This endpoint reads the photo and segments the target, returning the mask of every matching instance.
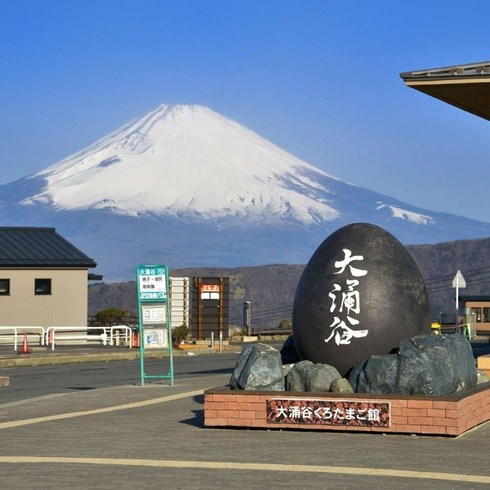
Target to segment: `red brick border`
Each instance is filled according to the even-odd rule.
[[[379,402],[389,402],[391,406],[391,427],[321,425],[268,423],[266,415],[266,400],[279,397],[286,398],[305,397],[305,393],[292,392],[236,391],[226,387],[210,389],[204,392],[204,405],[205,427],[233,427],[279,429],[298,429],[336,431],[348,431],[425,434],[457,436],[478,425],[490,420],[490,381],[474,388],[465,390],[446,397],[356,394],[352,395],[328,393],[307,393],[307,398],[326,399],[375,400]]]

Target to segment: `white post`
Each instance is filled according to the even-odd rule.
[[[456,295],[455,299],[456,305],[456,311],[458,314],[459,306],[459,275],[456,275],[456,289],[455,287]]]
[[[456,311],[456,318],[455,325],[456,329],[458,328],[458,324],[459,324],[458,320],[459,306],[459,288],[465,288],[466,286],[466,282],[460,270],[458,270],[454,278],[452,283],[452,287],[454,287],[456,291],[455,295]]]

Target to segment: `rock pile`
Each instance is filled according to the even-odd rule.
[[[443,396],[477,384],[477,371],[471,347],[465,336],[458,334],[450,335],[421,335],[401,342],[398,352],[388,355],[372,356],[368,359],[357,363],[349,375],[349,381],[355,391],[359,393],[388,394],[393,393],[412,395],[426,395]]]
[[[291,338],[287,339],[280,352],[272,347],[265,344],[250,345],[244,348],[238,359],[230,381],[230,389],[241,390],[352,393],[392,394],[444,396],[477,384],[478,375],[471,347],[465,337],[459,334],[445,335],[421,335],[402,341],[396,353],[385,355],[375,355],[357,363],[349,374],[348,380],[342,377],[336,368],[327,364],[314,363],[308,360],[299,361]]]
[[[279,391],[352,393],[352,389],[346,379],[342,378],[338,371],[334,367],[323,364],[315,364],[310,361],[303,361],[283,366],[283,362],[280,352],[268,345],[259,343],[245,347],[240,354],[230,381],[230,388],[236,390]]]

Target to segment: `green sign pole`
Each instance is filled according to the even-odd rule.
[[[168,295],[169,285],[168,268],[164,265],[139,265],[136,271],[136,275],[138,302],[139,333],[140,345],[140,380],[143,387],[145,379],[169,379],[172,386],[174,373],[173,368],[172,339],[170,317],[170,308]],[[146,349],[166,349],[168,353],[169,365],[169,372],[164,374],[150,375],[145,374],[145,353]]]

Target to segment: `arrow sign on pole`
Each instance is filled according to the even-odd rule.
[[[458,313],[459,309],[459,288],[465,288],[466,286],[466,282],[460,270],[458,270],[453,280],[452,287],[457,289],[456,290],[456,314]]]
[[[466,286],[466,282],[460,270],[458,270],[453,280],[452,287],[455,288],[465,288]]]

